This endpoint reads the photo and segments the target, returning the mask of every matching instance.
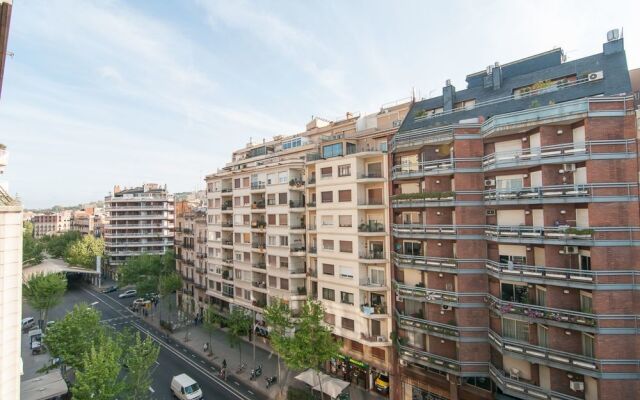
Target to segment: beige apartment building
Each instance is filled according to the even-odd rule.
[[[0,279],[3,283],[0,299],[0,344],[0,399],[18,399],[20,391],[20,377],[22,373],[22,364],[20,351],[21,347],[22,290],[22,207],[20,203],[9,195],[5,184],[0,184]],[[7,163],[7,150],[0,144],[0,174],[2,174]]]
[[[144,254],[163,254],[174,247],[174,202],[173,195],[168,192],[166,188],[157,184],[148,183],[138,187],[122,189],[118,186],[114,187],[114,192],[105,198],[106,223],[105,228],[105,251],[111,275],[115,273],[115,267],[124,263],[129,257]]]
[[[176,268],[183,280],[183,288],[178,294],[178,304],[181,309],[191,315],[202,313],[207,300],[206,290],[207,270],[207,235],[206,208],[191,204],[187,201],[180,201],[176,206],[175,240]]]
[[[70,225],[70,230],[79,232],[83,235],[93,235],[101,238],[105,219],[104,211],[101,208],[89,207],[84,208],[86,209],[74,211],[72,214]]]
[[[71,227],[72,211],[61,211],[59,212],[53,212],[49,213],[35,214],[32,218],[34,237],[39,238],[50,235],[57,235],[69,231]]]
[[[223,310],[236,306],[255,312],[257,322],[261,324],[263,308],[276,298],[286,301],[295,312],[308,297],[316,298],[325,305],[327,323],[333,326],[335,337],[344,343],[340,356],[333,365],[348,362],[352,365],[352,382],[370,390],[378,373],[388,371],[392,356],[390,300],[391,294],[389,223],[386,144],[388,139],[397,129],[411,105],[406,101],[382,107],[379,113],[363,116],[348,114],[341,120],[329,122],[316,117],[306,127],[305,132],[246,147],[233,153],[233,160],[216,173],[207,176],[208,272],[208,294],[210,303]]]

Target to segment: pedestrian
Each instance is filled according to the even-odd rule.
[[[227,365],[226,359],[223,359],[222,365],[223,369],[226,369]]]
[[[197,325],[198,320],[197,317],[194,317],[194,325]]]
[[[207,353],[205,352],[207,352],[209,347],[209,343],[207,342],[205,342],[203,346],[203,352]]]

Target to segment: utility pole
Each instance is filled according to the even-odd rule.
[[[253,361],[254,367],[255,369],[256,361],[256,342],[255,344],[256,338],[256,312],[257,311],[253,310],[253,318],[252,329],[251,336],[252,334],[253,352]]]

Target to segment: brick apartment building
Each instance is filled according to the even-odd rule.
[[[41,238],[48,235],[57,235],[69,231],[71,227],[72,211],[61,211],[59,212],[53,212],[40,214],[36,214],[32,217],[31,221],[33,224],[34,238]]]
[[[448,81],[441,96],[415,102],[391,144],[393,275],[395,324],[398,335],[398,362],[393,373],[393,399],[633,399],[640,394],[640,354],[638,285],[640,274],[640,220],[638,204],[638,157],[636,117],[622,38],[613,37],[604,44],[602,53],[566,62],[560,48],[468,75],[466,89],[458,91]]]
[[[163,254],[174,247],[174,202],[173,195],[168,192],[166,188],[156,184],[148,183],[139,187],[120,189],[119,185],[114,187],[113,193],[106,197],[104,201],[106,216],[106,225],[104,226],[105,252],[111,276],[115,273],[115,267],[124,263],[129,257],[142,254]]]

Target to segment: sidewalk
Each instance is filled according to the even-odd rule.
[[[201,325],[194,326],[192,323],[188,328],[181,328],[170,335],[174,340],[178,341],[195,353],[208,356],[209,352],[204,352],[204,344],[209,342],[214,355],[209,358],[217,369],[221,368],[222,360],[226,360],[228,374],[251,387],[257,392],[271,399],[275,399],[280,387],[280,382],[266,390],[266,377],[277,376],[277,355],[271,349],[266,338],[256,337],[255,350],[255,360],[253,343],[244,339],[240,341],[241,353],[237,348],[231,348],[226,333],[226,329],[215,329],[211,334]],[[376,393],[367,391],[352,384],[348,388],[351,400],[386,399]],[[288,377],[287,386],[309,389],[305,384],[294,379],[299,372],[291,372]],[[257,380],[249,381],[250,371],[258,364],[262,365],[262,374]],[[156,311],[153,314],[142,318],[148,323],[159,329],[159,319]],[[235,374],[240,363],[240,355],[247,366],[242,374]],[[286,366],[281,362],[281,380],[286,376]]]

